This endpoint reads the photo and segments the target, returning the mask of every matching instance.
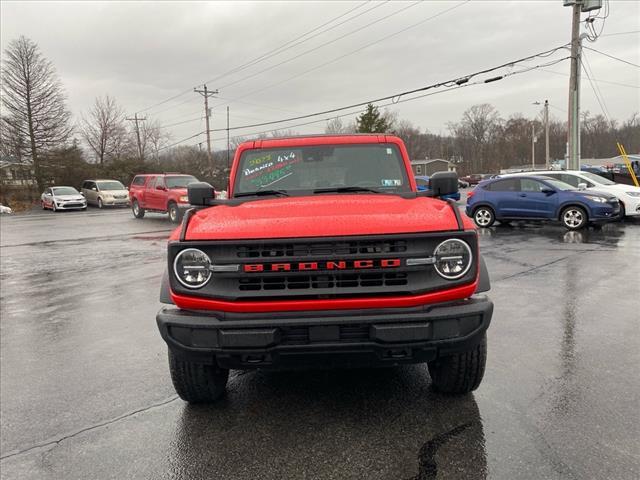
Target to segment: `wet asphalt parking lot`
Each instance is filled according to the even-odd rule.
[[[43,213],[1,218],[0,281],[0,395],[1,421],[0,478],[5,479],[404,479],[458,478],[471,479],[635,479],[640,478],[640,221],[608,225],[601,229],[569,233],[559,226],[519,225],[481,231],[481,247],[491,274],[495,313],[488,333],[489,353],[484,381],[476,392],[459,398],[433,394],[426,366],[408,366],[388,369],[290,372],[232,372],[226,397],[214,406],[189,406],[176,397],[168,373],[166,351],[155,324],[160,279],[164,268],[165,240],[172,227],[164,217],[151,215],[135,221],[128,210]]]

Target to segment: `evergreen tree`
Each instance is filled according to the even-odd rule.
[[[357,133],[384,133],[388,131],[391,126],[389,121],[379,112],[378,108],[369,103],[367,106],[367,110],[360,115],[356,120],[357,124]]]

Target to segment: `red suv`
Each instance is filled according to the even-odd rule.
[[[187,193],[187,185],[198,181],[194,176],[180,174],[167,173],[163,174],[147,174],[135,176],[129,188],[129,197],[134,218],[143,218],[146,211],[168,213],[171,221],[177,224],[181,221],[184,211],[189,208]]]
[[[211,184],[190,183],[187,194],[192,207],[169,239],[166,271],[159,300],[167,305],[156,314],[159,329],[168,346],[171,378],[179,396],[191,403],[216,401],[224,392],[230,369],[279,369],[338,366],[390,366],[405,363],[427,363],[436,390],[462,395],[476,389],[482,380],[486,358],[486,335],[494,305],[483,293],[491,288],[488,273],[479,251],[477,232],[469,219],[462,217],[455,202],[440,198],[458,192],[456,173],[439,171],[430,178],[430,190],[418,192],[405,146],[399,137],[384,135],[340,135],[299,137],[249,141],[238,146],[230,175],[228,200],[216,199]]]

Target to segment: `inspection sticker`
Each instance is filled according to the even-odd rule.
[[[382,179],[381,182],[382,186],[388,187],[393,186],[401,186],[402,184],[402,180],[400,179]]]

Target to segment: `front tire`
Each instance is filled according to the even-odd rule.
[[[587,225],[588,219],[587,213],[583,208],[575,206],[571,206],[564,209],[561,214],[560,218],[562,223],[567,229],[572,230],[578,230],[583,228]]]
[[[103,206],[103,202],[101,198],[98,198],[97,205],[99,209],[102,209],[104,205]]]
[[[429,372],[432,378],[432,386],[435,391],[448,394],[466,394],[478,388],[482,380],[485,370],[487,351],[486,333],[482,338],[479,344],[469,351],[440,358],[434,361],[428,363]]]
[[[474,212],[473,217],[474,222],[478,227],[485,228],[492,226],[495,221],[495,215],[493,211],[490,207],[482,206],[477,208]]]
[[[210,403],[219,399],[225,392],[228,379],[229,370],[220,368],[216,365],[201,364],[185,361],[180,359],[169,349],[169,365],[172,381],[177,394],[184,400],[191,404],[202,403]]]
[[[132,212],[135,218],[136,218],[140,219],[144,217],[145,213],[145,209],[139,206],[138,200],[134,200],[132,204]]]
[[[171,222],[176,224],[181,222],[182,218],[182,214],[176,203],[172,202],[168,204],[168,211],[169,217]]]

